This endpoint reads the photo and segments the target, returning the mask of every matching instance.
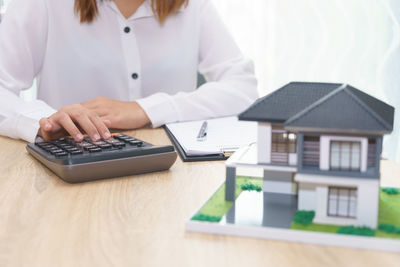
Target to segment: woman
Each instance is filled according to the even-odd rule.
[[[32,142],[38,134],[48,141],[68,134],[80,142],[85,132],[94,140],[111,137],[108,128],[135,129],[150,124],[157,127],[169,122],[202,119],[236,114],[247,108],[257,97],[256,83],[251,62],[245,60],[218,15],[210,0],[74,0],[13,0],[0,26],[0,134],[14,138],[20,138]],[[36,76],[38,83],[38,101],[26,102],[18,97],[19,92],[30,87]],[[209,81],[196,90],[197,72],[204,74]]]

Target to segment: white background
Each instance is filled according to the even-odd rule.
[[[264,95],[291,81],[316,81],[348,83],[392,105],[399,111],[400,107],[400,0],[394,0],[231,0],[214,0],[222,16],[245,54],[255,61],[256,73],[259,80],[259,92]],[[395,132],[384,140],[384,156],[400,161],[400,135],[398,111],[395,114]]]
[[[259,81],[259,94],[264,95],[291,81],[316,81],[348,83],[366,92],[387,102],[400,110],[400,0],[236,0],[213,0],[223,18],[245,55],[254,60]],[[400,162],[400,131],[399,127],[400,119],[395,117],[395,132],[384,140],[384,155]],[[34,89],[22,94],[25,99],[33,99],[36,94]],[[10,0],[1,0],[7,5]]]

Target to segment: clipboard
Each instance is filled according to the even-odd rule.
[[[179,155],[183,162],[188,162],[209,161],[220,161],[228,159],[230,155],[230,153],[225,153],[205,155],[194,155],[188,156],[178,141],[169,129],[165,126],[163,126],[169,138],[175,147],[178,152]]]

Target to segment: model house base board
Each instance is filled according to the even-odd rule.
[[[373,237],[351,236],[303,231],[287,229],[283,229],[264,227],[258,227],[242,226],[223,224],[225,225],[206,222],[202,222],[189,220],[186,224],[186,230],[189,232],[196,232],[212,234],[229,235],[243,237],[284,241],[295,242],[310,244],[322,245],[343,247],[359,249],[363,249],[394,252],[400,252],[400,240],[393,240]]]
[[[255,178],[237,177],[237,182],[236,187],[238,190],[235,201],[230,203],[225,202],[224,195],[225,184],[223,183],[221,186],[199,210],[185,223],[186,231],[203,233],[227,235],[294,242],[321,245],[345,247],[359,249],[365,249],[395,252],[400,252],[400,233],[398,238],[391,238],[387,236],[381,230],[376,230],[376,236],[362,236],[322,232],[318,232],[314,230],[303,230],[295,229],[294,224],[292,223],[294,215],[297,209],[297,196],[289,194],[279,194],[253,190],[253,191],[240,190],[242,186],[248,184],[254,184],[256,189],[263,184],[263,178]],[[224,211],[218,211],[220,216],[213,216],[199,221],[196,215],[203,214],[208,203],[212,206],[229,207]],[[339,220],[340,225],[326,227],[338,228],[347,224],[352,225],[355,221],[349,219],[348,223]],[[399,214],[395,220],[400,221],[400,212],[391,211],[394,214]],[[318,223],[325,223],[315,218],[313,222],[320,226]],[[400,201],[400,194],[396,196],[396,201]],[[213,222],[206,221],[210,219],[215,221]],[[384,196],[392,197],[389,194]],[[387,194],[382,191],[381,194]],[[214,211],[213,215],[217,215]],[[387,202],[392,202],[391,199]]]

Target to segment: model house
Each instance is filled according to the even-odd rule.
[[[382,137],[393,130],[394,108],[375,98],[351,86],[344,84],[312,83],[290,83],[257,101],[239,116],[239,120],[258,121],[257,163],[254,167],[262,167],[264,171],[263,192],[297,195],[298,210],[315,210],[314,223],[377,227],[380,180],[380,158],[382,147]],[[235,201],[235,187],[236,167],[241,165],[234,162],[235,156],[227,162],[226,183],[226,201]]]

